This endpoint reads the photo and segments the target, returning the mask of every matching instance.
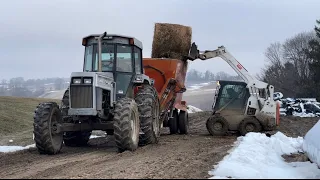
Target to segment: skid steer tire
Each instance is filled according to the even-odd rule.
[[[188,112],[180,110],[179,117],[178,116],[178,121],[179,133],[182,134],[188,134],[189,128],[188,113]]]
[[[61,112],[58,105],[54,102],[47,102],[45,103],[40,103],[37,107],[35,111],[34,118],[34,140],[37,148],[40,154],[46,154],[53,155],[59,153],[62,147],[63,141],[63,134],[62,132],[58,133],[54,133],[57,128],[58,123],[61,123],[62,119]]]
[[[138,108],[136,103],[133,99],[124,97],[116,102],[114,113],[114,134],[116,145],[118,149],[118,152],[123,152],[127,150],[131,151],[135,151],[137,149],[139,140],[139,133],[140,129],[139,116]]]
[[[239,127],[240,128],[238,128],[241,135],[244,136],[248,133],[251,132],[260,132],[262,131],[262,127],[260,123],[257,119],[252,117],[247,117],[249,118],[246,118],[240,122]]]
[[[138,105],[139,116],[140,122],[140,126],[142,133],[139,138],[139,145],[141,146],[149,144],[153,144],[158,143],[158,142],[160,135],[160,123],[159,116],[160,108],[158,96],[156,89],[152,86],[147,84],[143,84],[139,89],[135,97],[135,100]]]
[[[206,127],[209,133],[213,136],[221,136],[226,135],[229,129],[229,124],[223,117],[219,116],[213,116],[209,118],[208,118],[206,122]]]
[[[179,115],[177,110],[175,109],[174,108],[172,116],[174,117],[170,118],[168,123],[169,123],[170,134],[177,134],[178,132],[178,127]]]
[[[63,138],[65,146],[76,147],[87,146],[91,135],[92,131],[87,131],[79,132],[81,131],[78,131],[74,132],[65,132],[63,136]]]

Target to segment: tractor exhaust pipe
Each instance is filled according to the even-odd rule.
[[[99,36],[98,39],[98,55],[99,59],[98,62],[99,60],[98,67],[98,72],[102,72],[102,40],[105,36],[106,38],[107,32],[105,32]]]

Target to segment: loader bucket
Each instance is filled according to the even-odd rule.
[[[159,98],[161,105],[161,110],[165,109],[168,102],[176,95],[174,103],[174,107],[182,110],[187,111],[186,104],[185,102],[181,102],[182,98],[183,89],[185,89],[185,83],[187,68],[187,61],[183,61],[178,59],[154,58],[143,58],[144,69],[144,73],[151,78],[155,80],[155,84],[154,85],[158,93]],[[175,81],[176,83],[174,90],[170,90],[169,94],[165,95],[168,91],[168,87],[172,81]],[[165,99],[160,99],[164,96],[168,97]]]

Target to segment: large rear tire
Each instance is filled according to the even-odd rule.
[[[222,136],[227,134],[229,128],[229,124],[223,117],[219,116],[211,116],[211,117],[207,119],[206,126],[207,129],[209,133],[213,136]]]
[[[143,146],[144,145],[158,143],[158,142],[160,135],[160,121],[159,117],[160,107],[159,101],[156,89],[152,86],[148,84],[143,84],[139,89],[135,97],[135,100],[138,105],[139,114],[140,122],[140,127],[143,133],[140,136],[139,141],[139,145]]]
[[[124,97],[126,98],[119,99],[115,106],[114,115],[114,134],[115,140],[118,150],[120,153],[125,151],[126,150],[134,151],[137,149],[139,140],[139,133],[140,129],[139,116],[138,108],[136,103],[133,99]]]
[[[59,153],[62,147],[63,141],[63,132],[57,133],[58,127],[59,125],[62,121],[61,111],[59,110],[59,106],[54,102],[47,102],[45,103],[40,103],[37,107],[35,111],[34,118],[34,140],[37,148],[40,154],[47,154],[51,155]]]
[[[251,132],[260,132],[262,131],[262,127],[260,123],[256,118],[252,117],[248,117],[241,121],[240,125],[239,123],[239,128],[238,128],[241,135],[244,136],[248,133]]]
[[[91,135],[92,131],[82,131],[84,132],[78,131],[74,131],[76,132],[65,132],[63,136],[64,144],[67,146],[74,147],[87,146]]]
[[[178,118],[178,122],[179,130],[180,134],[188,134],[189,128],[188,113],[188,112],[180,110],[179,116]]]

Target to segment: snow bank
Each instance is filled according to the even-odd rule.
[[[201,112],[202,110],[196,107],[189,105],[188,106],[188,113],[190,113]]]
[[[307,178],[320,178],[320,171],[316,164],[308,162],[299,162],[289,163],[285,162],[281,155],[295,153],[302,151],[303,137],[291,138],[286,136],[280,132],[279,132],[269,138],[265,134],[257,133],[249,133],[243,137],[239,137],[234,148],[229,155],[228,155],[216,166],[214,170],[210,171],[209,174],[215,176],[210,179],[230,177],[235,178]]]
[[[303,144],[303,149],[307,154],[307,155],[311,161],[317,163],[320,168],[320,139],[319,141],[320,135],[320,119],[308,132],[305,136]]]

